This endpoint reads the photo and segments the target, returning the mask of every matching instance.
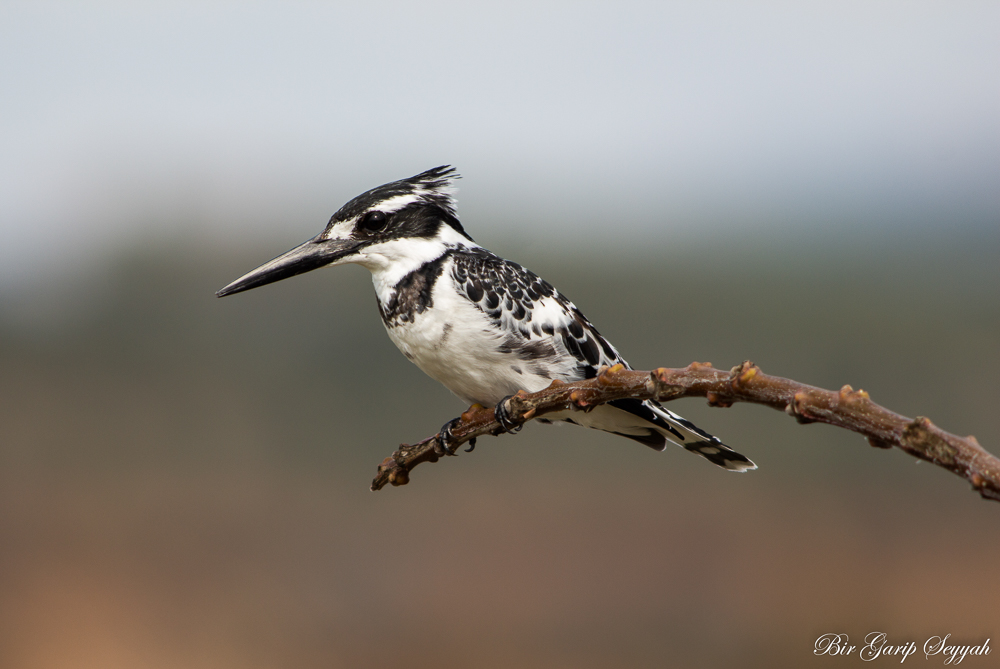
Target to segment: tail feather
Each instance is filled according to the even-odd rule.
[[[664,450],[668,441],[699,455],[718,466],[731,471],[744,472],[758,468],[752,461],[723,443],[716,437],[706,432],[687,420],[654,401],[621,400],[607,403],[612,407],[638,418],[641,422],[632,419],[628,425],[616,420],[614,425],[601,426],[599,420],[587,425],[608,431],[634,440],[660,451]]]

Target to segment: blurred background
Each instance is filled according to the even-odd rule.
[[[731,475],[677,449],[660,454],[628,441],[573,428],[529,425],[521,435],[481,440],[476,452],[418,469],[407,487],[368,492],[377,463],[398,445],[430,435],[465,407],[399,355],[383,332],[367,272],[357,266],[321,271],[219,301],[213,292],[249,269],[317,233],[339,205],[368,188],[450,162],[461,171],[460,215],[476,241],[535,270],[569,295],[636,367],[683,366],[696,359],[727,368],[751,358],[769,373],[835,389],[848,382],[900,414],[923,415],[1000,453],[1000,87],[1000,9],[995,2],[791,3],[159,3],[4,3],[0,8],[0,663],[5,668],[90,667],[511,667],[810,667],[819,634],[885,632],[892,644],[946,635],[973,643],[1000,636],[996,583],[1000,506],[981,500],[956,476],[895,451],[873,450],[857,435],[750,405],[717,410],[691,399],[670,406],[755,459],[761,469],[745,476]]]

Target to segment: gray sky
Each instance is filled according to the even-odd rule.
[[[820,228],[853,218],[867,225],[903,225],[917,219],[951,226],[1000,218],[1000,2],[809,2],[805,3],[283,2],[233,3],[3,3],[0,18],[0,281],[9,287],[53,266],[98,263],[103,250],[193,231],[213,239],[275,240],[277,253],[313,234],[344,201],[365,189],[448,162],[463,174],[459,213],[474,236],[486,242],[501,238],[506,230],[550,241],[569,232],[597,245],[617,238],[665,240],[672,234],[720,236],[806,225]]]

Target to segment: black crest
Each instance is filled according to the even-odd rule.
[[[453,182],[460,177],[452,166],[440,166],[411,177],[376,187],[352,199],[333,215],[328,225],[328,229],[340,222],[358,217],[382,204],[389,205],[388,215],[412,218],[417,211],[422,211],[425,216],[431,216],[444,222],[466,237],[470,239],[458,219],[455,207],[454,192],[456,188]]]

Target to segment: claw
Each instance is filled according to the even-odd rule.
[[[436,450],[442,455],[456,455],[457,447],[450,447],[449,443],[453,440],[452,427],[460,421],[460,419],[452,419],[443,425],[439,433],[438,444]]]
[[[506,407],[507,401],[514,395],[511,395],[504,398],[495,405],[494,412],[496,420],[506,433],[514,434],[518,432],[522,429],[523,425],[516,423],[511,417]]]
[[[469,447],[464,451],[467,452],[472,452],[474,449],[476,445],[476,439],[474,436],[473,438],[469,440],[468,445]]]

